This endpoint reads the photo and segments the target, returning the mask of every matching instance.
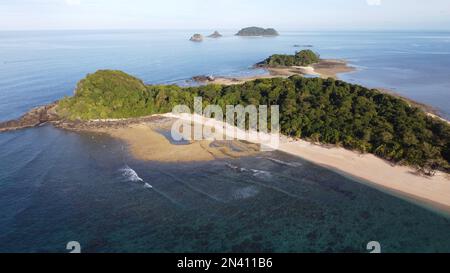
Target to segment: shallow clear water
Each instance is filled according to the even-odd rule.
[[[37,128],[0,134],[0,252],[66,252],[65,246],[68,241],[79,241],[84,251],[96,252],[249,251],[303,252],[342,251],[366,252],[365,247],[368,241],[379,240],[385,252],[450,252],[450,220],[439,214],[422,208],[310,163],[279,153],[264,154],[261,159],[256,157],[203,163],[169,164],[136,161],[130,157],[122,143],[101,135],[72,133],[44,126]],[[345,58],[362,69],[341,78],[371,86],[393,88],[398,92],[438,107],[448,114],[450,72],[449,49],[450,33],[305,33],[287,32],[276,38],[242,38],[231,36],[232,32],[223,31],[228,37],[199,44],[187,41],[191,33],[178,31],[165,32],[161,31],[111,32],[0,32],[0,120],[15,118],[32,107],[47,103],[72,93],[77,81],[86,74],[102,68],[121,69],[139,77],[148,83],[183,83],[192,76],[200,74],[235,75],[261,72],[250,69],[251,65],[274,53],[289,53],[295,51],[294,44],[310,44],[326,58]],[[152,185],[153,189],[146,188],[144,182]]]

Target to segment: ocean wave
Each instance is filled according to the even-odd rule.
[[[272,174],[268,171],[252,169],[250,170],[253,174],[253,176],[258,177],[268,178],[272,177]]]
[[[231,169],[239,172],[245,172],[249,171],[248,169],[244,168],[234,165],[233,165],[229,163],[227,163],[226,166]]]
[[[229,163],[226,163],[226,166],[231,169],[236,170],[240,167],[233,165]]]
[[[118,171],[120,171],[123,178],[128,182],[138,182],[142,183],[145,189],[153,189],[153,186],[146,182],[140,177],[139,176],[136,171],[127,165],[124,165],[126,166]]]
[[[120,173],[121,172],[123,177],[128,181],[135,182],[144,182],[144,180],[140,177],[139,176],[136,172],[136,171],[131,168],[127,165],[124,168],[120,169]]]
[[[247,169],[228,163],[227,162],[226,166],[231,169],[241,172],[246,172],[259,179],[251,180],[241,180],[240,182],[248,184],[252,184],[253,188],[256,184],[255,191],[258,188],[264,188],[278,192],[290,197],[298,199],[298,196],[287,191],[283,189],[272,185],[272,183],[268,184],[266,183],[271,180],[273,176],[271,172],[262,170],[252,169]],[[241,197],[252,192],[249,188],[242,193],[239,193],[239,190],[234,193],[235,198]],[[257,181],[261,179],[267,182],[264,183]],[[260,192],[258,189],[258,193],[252,193],[255,195]]]
[[[254,177],[265,177],[269,178],[272,176],[270,172],[268,171],[253,169],[248,169],[241,167],[228,163],[227,162],[226,166],[231,169],[235,171],[243,173],[246,172],[252,173]]]
[[[296,162],[288,162],[273,158],[264,158],[275,163],[282,165],[293,167],[298,167],[302,166],[302,163]]]

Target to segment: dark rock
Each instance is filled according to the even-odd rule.
[[[215,32],[207,37],[212,38],[219,38],[223,36],[217,31],[215,31]]]
[[[4,122],[0,123],[0,132],[7,131],[15,130],[32,127],[38,126],[45,123],[58,120],[58,117],[54,109],[56,105],[56,102],[49,105],[38,107],[31,110],[18,119]]]
[[[192,77],[192,81],[193,80],[197,82],[211,82],[215,80],[216,79],[212,76],[200,75],[201,76],[196,76]]]
[[[194,34],[190,39],[190,41],[197,42],[202,42],[204,38],[203,37],[201,34]]]

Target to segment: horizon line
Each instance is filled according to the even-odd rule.
[[[223,31],[238,31],[243,28],[53,28],[31,29],[0,29],[0,32],[26,32],[49,31],[159,31],[157,30],[166,31],[216,31],[214,30]],[[278,31],[291,32],[360,32],[413,32],[417,31],[432,32],[450,32],[450,29],[426,28],[358,28],[348,29],[342,28],[334,29],[330,28],[306,29],[284,28],[274,28]]]

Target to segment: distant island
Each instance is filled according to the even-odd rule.
[[[190,41],[197,42],[202,42],[204,38],[203,37],[201,34],[194,34],[190,39]]]
[[[208,36],[208,38],[219,38],[223,36],[217,31],[214,32],[214,33]]]
[[[278,36],[279,34],[275,29],[271,28],[263,29],[265,28],[257,27],[248,27],[240,30],[236,35],[237,36]]]
[[[315,46],[309,44],[303,45],[296,44],[292,46],[298,48],[304,47],[305,48],[311,48]]]
[[[263,74],[234,77],[229,77],[217,75],[198,75],[191,78],[194,82],[202,84],[236,85],[255,80],[260,79],[275,78],[279,77],[286,78],[297,75],[309,77],[319,77],[325,79],[329,78],[338,79],[338,75],[342,73],[348,73],[356,70],[355,68],[349,65],[345,60],[333,59],[320,59],[319,55],[310,51],[305,50],[300,52],[296,52],[295,55],[287,55],[277,54],[273,55],[261,62],[254,64],[254,68],[263,69],[267,71],[267,73]],[[432,114],[436,114],[435,110],[428,106],[411,101],[412,104]],[[290,63],[298,65],[287,66],[285,59],[290,59],[295,59]]]

